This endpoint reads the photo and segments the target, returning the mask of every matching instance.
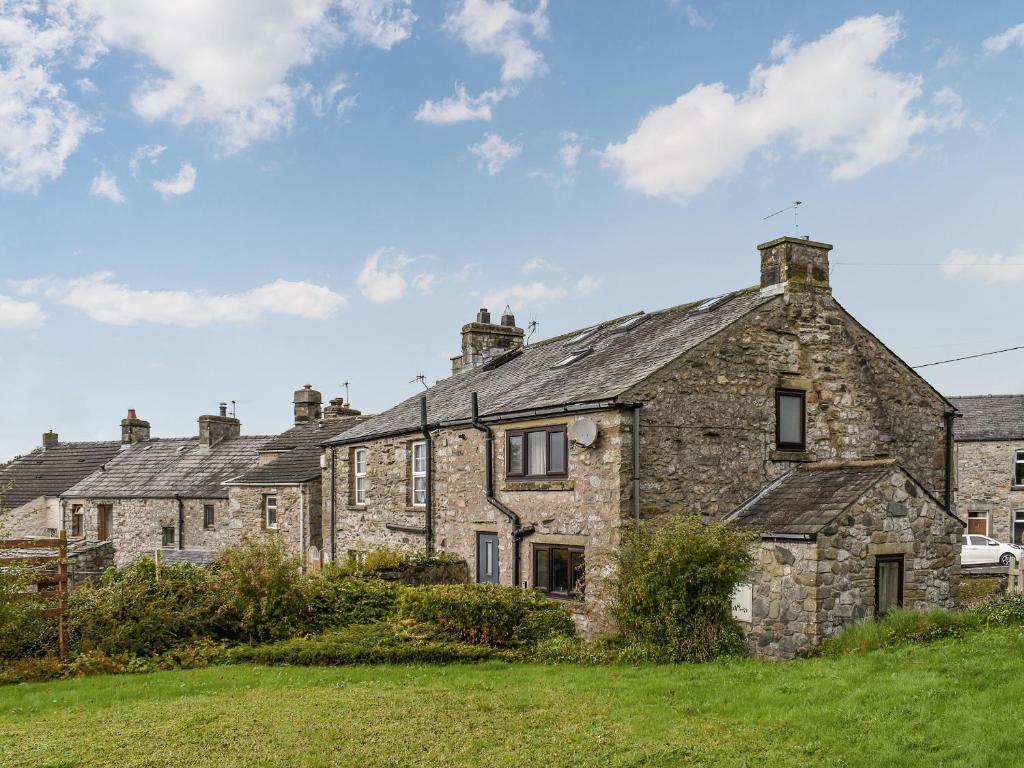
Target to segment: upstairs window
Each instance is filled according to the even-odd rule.
[[[425,441],[412,443],[411,459],[412,467],[412,501],[414,507],[426,507],[427,485],[427,446]]]
[[[1013,484],[1016,486],[1024,486],[1024,450],[1016,450],[1014,455],[1013,478]]]
[[[521,479],[563,477],[567,476],[567,436],[565,424],[527,430],[509,430],[507,434],[506,457],[506,474],[508,478]]]
[[[215,506],[212,504],[204,504],[203,525],[204,529],[213,529],[215,522]]]
[[[799,390],[777,389],[776,394],[776,446],[779,450],[794,451],[803,451],[806,447],[806,393]]]
[[[278,497],[275,495],[269,495],[264,498],[265,518],[265,528],[275,530],[278,528]]]
[[[367,500],[367,464],[368,450],[365,448],[354,449],[353,456],[353,467],[354,489],[353,500],[356,505],[365,505]]]

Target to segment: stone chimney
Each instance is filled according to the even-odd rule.
[[[510,308],[506,307],[499,326],[492,323],[490,313],[486,308],[480,308],[475,321],[462,327],[462,355],[452,358],[452,370],[453,374],[465,369],[479,367],[501,354],[511,350],[521,348],[524,342],[524,330],[516,326],[515,319]]]
[[[150,438],[150,422],[138,418],[135,409],[129,409],[126,418],[121,420],[121,442],[125,445],[133,444]]]
[[[199,417],[199,438],[200,446],[211,447],[228,438],[240,436],[240,421],[236,418],[228,416],[226,403],[219,403],[219,415],[204,415]]]
[[[58,434],[51,430],[50,430],[42,435],[42,447],[44,450],[56,447],[59,443]]]
[[[305,384],[302,389],[295,391],[293,399],[294,407],[294,424],[298,425],[319,420],[322,415],[321,410],[322,396],[320,392],[313,389],[311,384]]]
[[[828,255],[833,245],[802,238],[786,236],[758,245],[761,261],[761,287],[782,283],[830,292]]]
[[[323,419],[328,420],[337,419],[361,415],[361,411],[352,408],[344,399],[339,397],[330,400],[329,405],[323,409]]]

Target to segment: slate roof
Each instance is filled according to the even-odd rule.
[[[344,418],[323,420],[295,426],[265,444],[260,452],[285,452],[281,456],[268,463],[254,467],[229,481],[231,485],[262,485],[298,483],[314,479],[320,476],[321,443],[328,439],[337,437],[365,417],[348,417]]]
[[[765,533],[787,535],[813,535],[833,521],[844,511],[858,500],[880,480],[890,474],[897,465],[891,462],[867,462],[863,464],[825,465],[806,465],[793,470],[772,483],[730,515],[728,519],[743,527],[758,529]]]
[[[58,496],[118,454],[121,446],[120,440],[103,442],[64,442],[46,450],[40,449],[14,460],[0,470],[0,507],[14,509],[41,496]],[[14,484],[6,491],[8,483]]]
[[[176,495],[192,498],[226,498],[229,492],[222,482],[238,475],[256,464],[259,450],[272,438],[265,436],[242,436],[226,439],[211,447],[201,447],[197,437],[147,440],[125,448],[101,470],[95,472],[66,491],[64,495],[88,498],[171,498]]]
[[[972,396],[951,397],[950,400],[963,416],[954,420],[954,436],[957,441],[977,441],[1024,440],[1024,395],[980,395]]]
[[[508,414],[550,407],[611,401],[665,365],[782,293],[780,285],[764,289],[750,288],[722,296],[719,301],[705,300],[646,314],[637,313],[526,346],[521,351],[508,353],[481,367],[466,370],[442,380],[429,389],[355,426],[329,443],[341,444],[418,431],[420,422],[420,396],[427,395],[429,424],[470,419],[470,393],[479,392],[480,416]],[[644,318],[629,329],[618,330],[616,326],[637,315]],[[572,353],[591,351],[574,363],[559,367]]]

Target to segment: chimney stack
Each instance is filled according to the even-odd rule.
[[[330,400],[329,404],[323,411],[323,420],[329,420],[361,415],[361,411],[354,409],[342,398],[338,397]]]
[[[199,441],[201,447],[211,447],[228,438],[240,436],[240,421],[236,418],[227,416],[226,403],[219,403],[219,415],[204,415],[199,417]]]
[[[294,406],[294,424],[298,425],[319,420],[322,415],[321,409],[322,397],[320,392],[313,389],[310,384],[305,384],[303,388],[294,392],[293,402]]]
[[[492,324],[490,313],[486,308],[481,308],[477,314],[476,321],[462,327],[462,355],[452,358],[452,369],[453,375],[465,369],[480,367],[500,354],[523,347],[525,332],[515,325],[515,317],[507,306],[498,325]]]
[[[796,237],[786,236],[758,245],[761,262],[761,286],[765,287],[782,283],[830,292],[828,255],[833,246],[829,244]]]
[[[136,410],[132,408],[128,410],[127,417],[121,421],[121,440],[122,444],[127,445],[134,444],[150,438],[150,423],[137,417]]]
[[[42,435],[42,448],[45,450],[55,447],[59,444],[58,434],[51,430],[50,430]]]

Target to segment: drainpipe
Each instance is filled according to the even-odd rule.
[[[336,447],[332,445],[330,449],[331,453],[331,457],[330,466],[331,470],[330,497],[330,559],[332,563],[336,561],[335,554],[336,556]]]
[[[641,404],[633,407],[632,416],[632,512],[635,524],[638,528],[640,524],[640,493],[641,489],[640,480],[640,428]]]
[[[945,457],[944,480],[945,487],[944,502],[947,511],[952,511],[953,503],[953,478],[954,444],[953,425],[956,414],[953,412],[944,413],[945,429]]]
[[[421,430],[425,443],[426,465],[426,474],[425,479],[426,483],[425,514],[424,528],[426,553],[430,553],[433,549],[432,502],[432,440],[427,421],[427,398],[424,394],[420,399]]]
[[[306,548],[305,544],[306,530],[306,518],[304,502],[305,502],[305,483],[299,483],[300,507],[299,506],[300,538],[300,571],[304,573],[306,569]]]
[[[474,391],[471,395],[471,409],[472,417],[471,426],[485,434],[485,493],[488,503],[500,511],[509,521],[512,527],[513,559],[513,583],[518,587],[520,583],[521,561],[521,540],[533,533],[534,525],[523,526],[518,515],[506,506],[495,497],[493,477],[493,433],[490,426],[479,420],[478,393]]]
[[[184,540],[185,522],[184,503],[182,497],[176,493],[174,497],[177,502],[178,508],[178,523],[177,550],[184,550]]]

